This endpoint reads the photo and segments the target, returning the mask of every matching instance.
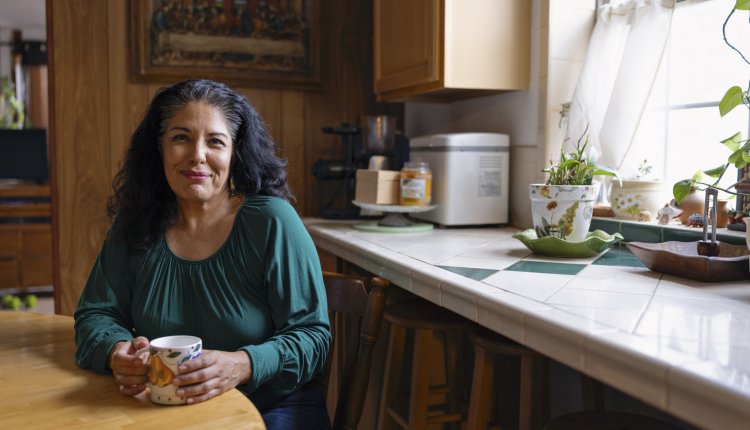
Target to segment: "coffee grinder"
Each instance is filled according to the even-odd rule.
[[[366,217],[360,213],[360,209],[352,204],[355,193],[356,169],[367,169],[373,156],[385,157],[385,163],[378,163],[377,168],[392,170],[400,170],[408,159],[408,140],[402,135],[395,132],[395,117],[387,116],[363,116],[361,120],[362,127],[349,123],[344,123],[337,127],[322,127],[323,133],[338,135],[340,139],[342,159],[319,159],[312,165],[312,175],[318,179],[319,198],[321,202],[319,216],[323,218],[336,219],[356,219]]]

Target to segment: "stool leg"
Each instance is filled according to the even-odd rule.
[[[465,407],[467,403],[466,380],[463,374],[465,367],[463,340],[462,333],[457,331],[452,330],[444,333],[445,381],[448,388],[447,397],[448,413],[462,415],[465,413]],[[460,419],[450,425],[452,429],[458,429],[460,424]]]
[[[546,358],[540,357],[521,356],[520,379],[519,430],[536,430],[544,428],[549,420],[549,383],[548,362]]]
[[[581,374],[581,386],[583,401],[583,411],[604,411],[604,406],[603,387],[602,383],[582,373]]]
[[[484,430],[488,421],[493,380],[494,366],[494,355],[479,345],[475,345],[475,356],[468,415],[466,430]]]
[[[533,406],[533,394],[534,362],[534,358],[527,356],[521,356],[520,377],[520,396],[519,419],[519,430],[531,430]]]
[[[429,374],[429,357],[431,353],[430,347],[433,337],[433,330],[417,329],[414,336],[414,347],[411,386],[411,394],[408,425],[410,429],[427,429],[427,414],[429,402],[429,389],[430,385]]]
[[[400,378],[400,374],[403,367],[405,336],[406,338],[406,329],[395,325],[391,324],[384,371],[384,379],[379,406],[378,419],[378,429],[383,430],[389,430],[395,428],[393,419],[389,418],[388,409],[390,406],[390,402],[396,399]]]

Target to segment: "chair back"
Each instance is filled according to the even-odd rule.
[[[333,423],[333,430],[346,429],[356,429],[361,417],[367,390],[374,345],[377,340],[384,312],[389,281],[376,277],[369,279],[329,272],[323,272],[327,295],[329,314],[332,329],[333,341],[326,366],[327,392],[336,387],[336,404]]]

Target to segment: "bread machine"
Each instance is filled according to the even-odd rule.
[[[412,217],[429,221],[445,226],[496,224],[508,224],[509,162],[509,139],[507,135],[495,133],[450,133],[416,137],[410,141],[410,160],[415,161],[424,161],[428,162],[433,174],[432,204],[436,204],[438,208],[428,212],[411,214]]]

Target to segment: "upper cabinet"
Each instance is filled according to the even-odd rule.
[[[374,89],[379,101],[448,101],[506,91],[528,89],[530,81],[530,42],[531,0],[374,0]]]

